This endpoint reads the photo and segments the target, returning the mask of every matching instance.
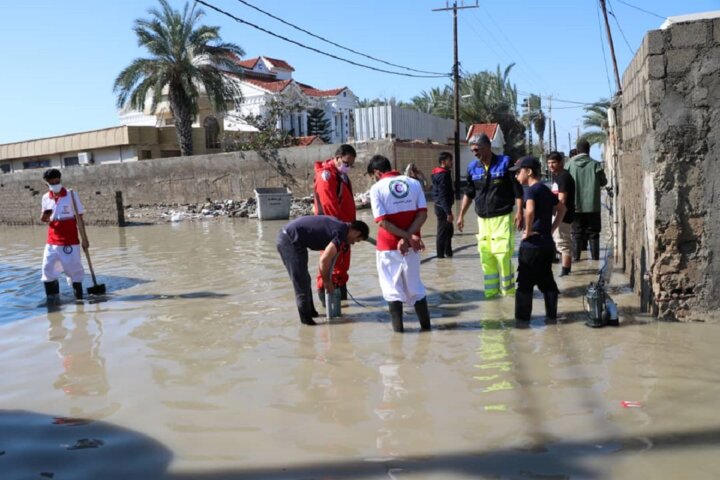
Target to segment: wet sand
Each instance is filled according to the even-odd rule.
[[[219,219],[200,222],[116,228],[89,228],[98,280],[108,286],[107,298],[75,305],[69,287],[62,283],[64,305],[55,312],[45,308],[39,269],[45,232],[40,228],[1,228],[0,245],[0,478],[108,478],[253,478],[396,478],[401,479],[532,478],[715,478],[720,477],[720,422],[715,411],[720,397],[720,367],[716,350],[720,337],[720,325],[659,323],[635,313],[636,297],[617,273],[613,278],[613,296],[624,308],[621,328],[590,329],[583,325],[582,294],[600,265],[585,259],[573,266],[573,275],[557,280],[562,290],[559,325],[545,325],[543,300],[537,294],[531,329],[514,329],[513,299],[483,300],[480,264],[472,235],[455,236],[454,247],[461,249],[453,259],[431,259],[422,265],[435,330],[421,335],[413,313],[406,308],[406,334],[393,334],[377,283],[373,248],[367,244],[354,247],[349,291],[364,307],[351,303],[344,308],[345,318],[311,328],[299,325],[289,281],[275,250],[274,239],[283,222]],[[432,258],[434,221],[425,228],[428,247],[425,258]],[[640,407],[624,407],[622,401],[640,402]],[[469,215],[467,231],[477,230]]]

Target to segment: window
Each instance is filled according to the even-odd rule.
[[[178,150],[161,150],[161,158],[164,158],[177,157],[181,156],[181,152]]]
[[[36,160],[24,161],[23,164],[23,168],[25,169],[46,168],[50,167],[50,160],[48,159],[44,159],[40,160]]]
[[[220,130],[218,122],[216,118],[211,116],[209,116],[204,119],[203,125],[205,132],[206,149],[216,149],[220,148],[219,133]]]
[[[65,167],[75,166],[79,165],[79,158],[78,156],[74,156],[72,157],[66,157],[63,159],[63,163]]]
[[[152,151],[150,150],[141,150],[140,155],[140,160],[145,160],[152,159]]]
[[[8,163],[2,163],[4,164],[0,164],[0,171],[3,173],[10,173],[11,171],[11,165]]]

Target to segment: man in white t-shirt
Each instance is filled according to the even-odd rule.
[[[370,191],[371,205],[374,218],[379,227],[377,242],[376,260],[380,286],[384,298],[388,303],[394,331],[403,333],[403,303],[414,306],[422,330],[430,330],[431,327],[425,288],[420,278],[420,252],[425,248],[420,235],[420,230],[427,218],[427,209],[422,185],[416,180],[392,170],[389,160],[381,155],[375,155],[370,160],[367,171],[376,181]]]
[[[62,272],[71,279],[76,299],[80,300],[84,297],[82,283],[84,275],[84,270],[81,259],[79,235],[70,194],[61,184],[61,171],[52,168],[44,171],[43,178],[48,186],[49,191],[42,196],[42,212],[41,221],[48,224],[48,231],[46,244],[43,257],[42,278],[49,304],[56,303],[59,299],[59,285],[58,278]],[[77,195],[73,192],[79,215],[84,215],[84,208]],[[87,241],[83,241],[83,249],[88,247]]]

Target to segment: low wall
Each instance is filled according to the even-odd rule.
[[[258,187],[279,187],[287,183],[258,152],[235,152],[229,153],[180,157],[114,164],[63,168],[63,184],[78,191],[88,210],[87,221],[91,224],[118,224],[122,213],[116,202],[116,192],[120,192],[125,206],[199,203],[207,200],[242,199],[254,196],[254,189]],[[30,224],[38,222],[41,195],[47,190],[42,178],[42,169],[0,175],[0,224]],[[420,144],[410,146],[388,140],[355,143],[358,155],[351,177],[356,193],[368,190],[372,180],[365,174],[368,159],[378,153],[389,158],[396,168],[402,168],[411,161],[419,164],[428,176],[431,158],[436,158],[438,152],[449,148]],[[277,157],[287,160],[289,170],[298,184],[291,187],[296,197],[312,194],[315,161],[330,158],[334,155],[337,145],[321,145],[277,150]]]

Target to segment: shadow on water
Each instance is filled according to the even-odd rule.
[[[0,265],[0,309],[3,313],[0,324],[4,324],[29,318],[62,308],[62,303],[74,303],[74,298],[71,287],[66,283],[64,275],[60,277],[61,305],[57,306],[47,306],[44,287],[40,277],[39,269],[35,269],[10,265]],[[132,295],[113,295],[112,293],[152,282],[146,279],[111,275],[97,275],[98,284],[106,284],[109,295],[87,296],[86,301],[90,304],[119,301],[128,302],[185,299],[218,298],[226,297],[227,294],[202,291],[177,294],[169,294],[151,293]],[[83,282],[85,290],[92,285],[91,279],[88,274]]]
[[[25,411],[0,411],[0,472],[3,478],[48,478],[161,479],[190,480],[252,479],[257,480],[311,478],[353,479],[386,477],[391,474],[430,474],[463,475],[473,479],[482,476],[522,478],[604,478],[608,472],[593,466],[592,459],[652,451],[660,453],[668,451],[720,447],[720,428],[710,428],[703,430],[672,432],[639,437],[611,436],[580,441],[554,442],[536,442],[521,448],[443,452],[431,455],[376,461],[359,458],[349,460],[224,470],[207,472],[200,471],[169,473],[168,468],[173,456],[168,447],[146,435],[105,422],[52,416]]]

